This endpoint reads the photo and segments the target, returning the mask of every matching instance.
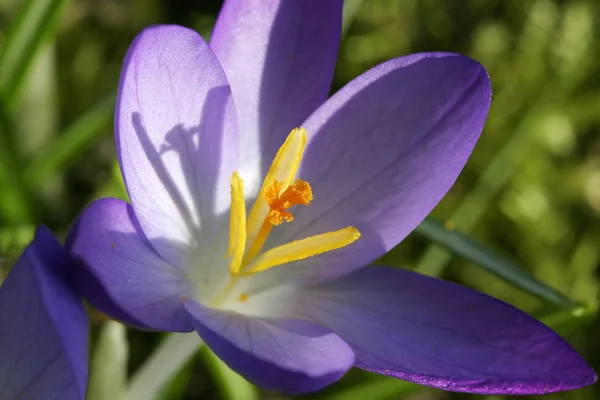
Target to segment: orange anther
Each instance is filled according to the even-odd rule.
[[[286,210],[295,205],[309,205],[313,198],[312,190],[309,183],[298,178],[294,183],[287,188],[284,192],[279,195],[282,186],[281,182],[274,180],[264,189],[264,199],[270,207],[270,211],[266,219],[273,225],[280,225],[284,219],[287,223],[293,221],[293,215]]]

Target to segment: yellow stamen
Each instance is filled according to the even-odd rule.
[[[256,241],[263,243],[266,237],[259,237],[259,234],[264,233],[263,223],[271,210],[271,205],[267,202],[267,198],[274,201],[279,198],[282,193],[286,191],[293,182],[299,167],[307,140],[307,132],[302,128],[294,128],[278,151],[266,176],[263,185],[253,206],[247,221],[247,239],[251,248],[256,247],[253,243]]]
[[[264,244],[274,225],[270,223],[267,219],[265,219],[251,246],[249,248],[244,258],[243,263],[244,265],[248,265],[258,254],[262,248]]]
[[[287,223],[293,221],[293,215],[285,210],[294,205],[309,205],[313,198],[312,190],[308,182],[298,179],[283,192],[279,195],[282,183],[274,179],[270,184],[264,186],[263,197],[266,203],[270,208],[259,230],[255,235],[251,245],[244,259],[244,264],[248,264],[259,253],[273,226],[280,225],[285,219]]]
[[[290,134],[279,150],[267,174],[247,221],[242,181],[236,172],[231,178],[231,206],[229,247],[227,256],[231,258],[230,271],[233,277],[216,298],[215,304],[222,302],[229,294],[239,277],[254,274],[284,264],[300,260],[347,246],[361,237],[359,231],[351,226],[332,232],[328,232],[288,243],[274,248],[261,254],[264,243],[275,226],[295,220],[289,209],[296,205],[309,205],[313,199],[313,192],[309,183],[296,177],[307,140],[306,130],[297,127]],[[245,302],[248,298],[248,293],[241,293],[238,301]]]
[[[355,228],[350,226],[337,231],[324,233],[288,243],[272,249],[266,252],[258,258],[248,271],[242,271],[241,275],[249,275],[272,268],[276,266],[304,259],[315,255],[345,247],[360,238],[360,232]]]
[[[233,175],[231,181],[231,200],[230,223],[230,232],[229,245],[227,257],[232,257],[230,265],[230,271],[232,275],[237,275],[241,268],[246,245],[246,213],[244,196],[243,191],[243,182],[236,171]]]

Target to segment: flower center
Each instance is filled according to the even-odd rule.
[[[355,228],[350,226],[336,231],[324,233],[288,243],[271,249],[261,254],[262,248],[272,229],[284,222],[290,223],[295,219],[289,209],[298,205],[308,206],[314,197],[310,183],[295,178],[303,155],[307,137],[306,131],[302,128],[294,128],[279,150],[267,174],[257,198],[247,219],[243,189],[243,181],[236,172],[232,175],[231,186],[230,239],[227,257],[231,257],[230,272],[234,280],[239,276],[251,275],[281,265],[347,246],[359,238],[361,233]]]

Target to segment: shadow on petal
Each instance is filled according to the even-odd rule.
[[[212,253],[226,250],[225,244],[208,240],[214,237],[227,237],[226,219],[222,215],[228,204],[217,204],[223,202],[222,187],[219,187],[219,180],[224,171],[233,170],[231,160],[223,159],[221,149],[223,145],[223,122],[226,115],[225,111],[231,95],[228,87],[216,87],[209,91],[201,113],[201,120],[198,126],[186,128],[179,123],[164,135],[164,142],[156,149],[138,111],[131,114],[131,122],[141,148],[154,173],[150,178],[159,180],[152,185],[158,184],[167,194],[170,201],[176,208],[186,226],[188,241],[183,243],[170,242],[168,232],[172,227],[164,226],[165,233],[163,238],[157,237],[151,240],[153,247],[161,254],[168,253],[167,259],[176,264],[181,265],[189,262],[190,254],[202,254],[206,259]],[[188,200],[180,188],[186,188],[184,192],[193,194]],[[182,173],[172,174],[172,169],[180,169]],[[211,266],[216,263],[207,260],[206,265]],[[169,248],[178,249],[172,253]],[[214,245],[221,246],[215,249]]]
[[[216,58],[209,47],[195,31],[179,26],[155,26],[146,29],[138,35],[130,48],[123,67],[115,117],[117,152],[126,187],[141,230],[158,254],[167,261],[177,265],[186,264],[194,251],[204,252],[220,242],[208,243],[226,228],[217,217],[229,208],[229,180],[237,165],[238,154],[236,116],[230,89],[226,78]]]

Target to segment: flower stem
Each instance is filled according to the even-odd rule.
[[[154,399],[162,388],[184,365],[198,350],[202,343],[200,338],[195,332],[190,334],[174,333],[169,334],[143,365],[136,372],[131,379],[128,391],[127,400],[147,400]]]

